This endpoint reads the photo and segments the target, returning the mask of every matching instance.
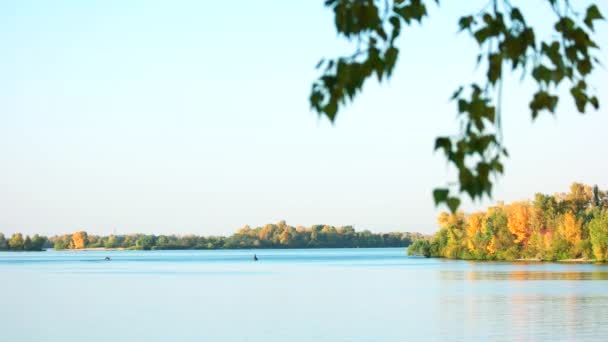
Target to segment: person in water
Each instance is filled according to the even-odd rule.
[[[103,259],[106,261],[110,261],[111,259],[111,258],[107,256]]]
[[[253,261],[258,261],[258,258],[256,254],[254,254],[253,259]]]

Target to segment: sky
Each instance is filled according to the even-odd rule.
[[[404,31],[399,41],[400,57],[392,79],[386,82],[369,81],[356,101],[343,109],[334,124],[310,111],[308,96],[318,59],[349,53],[353,47],[336,35],[331,11],[323,7],[323,1],[183,1],[34,1],[0,1],[0,232],[53,235],[84,229],[91,233],[230,234],[245,224],[256,226],[285,219],[290,225],[332,224],[379,231],[404,231],[435,232],[438,210],[432,202],[432,189],[455,178],[441,155],[433,153],[434,137],[457,132],[456,106],[447,99],[459,85],[479,78],[481,70],[475,69],[476,44],[464,34],[457,34],[457,17],[482,8],[484,1],[430,3],[430,18]],[[573,181],[608,187],[607,131],[608,72],[604,66],[590,80],[604,106],[581,117],[567,96],[561,101],[556,116],[544,114],[533,123],[527,105],[535,86],[516,75],[506,78],[503,95],[503,135],[511,156],[505,163],[505,176],[498,179],[492,199],[462,205],[466,211],[480,210],[497,200],[512,201],[528,198],[537,192],[565,192]],[[553,19],[544,0],[522,1],[530,22],[536,23],[541,37]],[[600,60],[607,66],[608,25],[604,22],[597,25]],[[608,4],[598,0],[602,13],[608,13]]]

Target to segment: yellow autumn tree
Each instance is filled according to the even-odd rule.
[[[72,240],[71,247],[74,249],[81,249],[85,247],[87,242],[87,233],[84,231],[80,231],[75,233],[72,235]]]
[[[488,254],[493,255],[496,253],[496,237],[494,236],[492,236],[490,243],[487,245],[486,250]]]
[[[279,237],[281,246],[282,245],[286,245],[285,246],[289,245],[291,238],[290,230],[286,228],[283,231],[280,235]]]
[[[442,230],[444,230],[447,234],[447,243],[444,251],[443,256],[450,258],[461,258],[466,250],[465,234],[465,216],[463,212],[458,212],[454,214],[443,212],[438,216],[438,223]]]
[[[512,234],[515,236],[514,242],[518,244],[525,244],[527,241],[531,233],[529,225],[530,218],[530,214],[528,206],[526,203],[518,202],[520,203],[515,203],[510,206],[507,225],[510,232]]]
[[[569,202],[571,209],[576,212],[581,212],[587,207],[591,205],[593,196],[593,191],[591,186],[586,185],[579,183],[573,183],[570,187],[570,193],[564,195],[565,199]]]
[[[480,246],[480,242],[478,238],[480,233],[484,232],[484,224],[485,212],[478,212],[469,216],[468,221],[466,228],[466,232],[467,246],[469,250],[473,253],[477,253],[478,251],[483,250],[483,246]]]
[[[249,225],[246,225],[244,226],[238,230],[236,234],[238,234],[250,236],[252,233],[253,232]]]
[[[260,240],[271,240],[272,236],[273,236],[276,229],[276,226],[272,224],[267,224],[259,231],[258,236]]]
[[[328,233],[332,233],[336,232],[336,229],[334,227],[326,225],[327,226],[324,226],[321,230],[321,232]]]
[[[567,212],[563,217],[561,228],[561,232],[564,238],[571,244],[575,246],[580,242],[582,234],[582,222],[576,219],[575,215],[571,212]]]
[[[443,228],[454,227],[460,227],[464,226],[465,216],[463,212],[458,212],[454,214],[446,212],[441,212],[437,220],[439,226]]]

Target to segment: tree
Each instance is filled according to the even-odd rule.
[[[20,233],[14,233],[8,243],[10,249],[13,250],[23,250],[23,246],[24,242],[23,235]]]
[[[280,239],[280,244],[284,246],[289,246],[291,241],[291,237],[290,230],[286,228],[285,228],[279,237]]]
[[[31,251],[32,249],[32,241],[28,234],[25,239],[23,243],[23,250],[27,251]]]
[[[599,189],[597,185],[596,184],[593,188],[592,193],[593,191],[593,206],[594,208],[601,207],[602,205],[602,200],[601,195]]]
[[[570,188],[570,192],[565,196],[571,207],[571,212],[580,212],[584,211],[587,207],[591,206],[593,202],[593,191],[591,187],[580,183],[573,183]]]
[[[463,212],[458,212],[454,214],[444,212],[439,215],[438,222],[441,229],[447,231],[447,239],[444,252],[442,256],[449,258],[465,258],[464,252],[466,251],[465,232],[466,220]]]
[[[36,234],[32,237],[31,242],[31,248],[32,250],[41,251],[44,247],[45,243],[47,242],[47,238],[45,237],[43,237],[37,234]]]
[[[156,240],[156,246],[158,249],[162,249],[166,248],[169,244],[169,240],[166,236],[162,235],[163,236],[159,236]]]
[[[565,239],[572,245],[576,246],[580,242],[582,234],[582,222],[576,218],[572,212],[568,212],[563,216],[562,223],[562,233]]]
[[[408,247],[407,251],[407,255],[415,255],[427,257],[427,258],[431,256],[431,247],[429,241],[424,239],[420,239],[415,241],[409,246]]]
[[[72,235],[72,248],[75,249],[80,249],[85,248],[85,247],[87,243],[87,233],[84,231],[80,231],[75,233]]]
[[[468,222],[466,230],[467,247],[470,253],[476,258],[484,258],[487,245],[487,241],[485,238],[485,213],[481,212],[472,214],[468,218]]]
[[[515,246],[512,235],[508,228],[508,217],[506,212],[504,206],[500,205],[489,209],[486,216],[486,235],[490,241],[486,249],[490,259],[512,259],[512,251]]]
[[[515,236],[514,243],[519,244],[525,244],[531,233],[529,225],[530,220],[528,206],[524,203],[516,203],[511,205],[507,223],[509,231]]]
[[[87,238],[87,243],[88,247],[92,248],[96,248],[101,247],[103,246],[101,238],[95,235],[88,235]]]
[[[164,236],[146,235],[142,234],[99,236],[79,232],[70,235],[54,236],[48,240],[56,250],[67,249],[73,249],[85,242],[85,247],[90,247],[94,240],[96,244],[110,248],[121,247],[127,249],[216,249],[259,248],[263,247],[276,248],[297,248],[316,247],[320,248],[341,247],[405,247],[412,243],[412,237],[418,239],[425,238],[421,234],[403,233],[392,233],[384,234],[367,231],[356,232],[352,226],[341,227],[337,228],[329,225],[316,225],[309,228],[288,226],[284,221],[275,225],[270,224],[252,229],[248,226],[240,229],[229,237],[215,236],[206,237],[194,235],[174,236],[176,235]],[[44,245],[46,238],[36,235],[32,238],[31,245],[32,250],[39,245]],[[317,235],[317,240],[310,240],[313,233]],[[39,239],[41,243],[36,243]]]
[[[149,250],[154,246],[155,242],[155,237],[152,235],[142,235],[136,242],[136,247],[139,249],[145,250]]]
[[[110,235],[105,242],[104,245],[105,248],[117,248],[120,244],[120,243],[114,235]]]
[[[472,213],[464,224],[465,230],[463,235],[460,228],[464,223],[456,214],[440,213],[438,221],[440,229],[430,240],[429,252],[431,256],[501,260],[530,259],[554,261],[575,258],[591,259],[595,257],[599,261],[608,260],[608,208],[593,205],[592,196],[588,196],[590,187],[580,184],[574,183],[569,193],[563,193],[553,197],[536,193],[533,205],[526,201],[505,205],[501,203],[484,212]],[[462,245],[466,246],[466,252],[459,249]],[[598,194],[603,192],[596,188]]]
[[[9,247],[8,242],[7,242],[5,237],[3,233],[0,233],[0,250],[7,250]]]
[[[593,255],[597,261],[608,261],[608,210],[604,209],[604,210],[596,212],[596,214],[589,224],[590,235],[590,239],[592,244]]]
[[[503,173],[503,158],[509,156],[501,138],[501,89],[506,67],[510,67],[512,72],[519,72],[535,81],[538,88],[531,96],[529,107],[533,120],[542,112],[554,113],[559,100],[555,90],[566,82],[579,113],[586,113],[588,106],[599,109],[599,101],[587,84],[587,78],[599,63],[595,53],[599,47],[593,40],[595,22],[604,18],[596,4],[591,4],[583,13],[573,7],[570,0],[545,0],[546,10],[555,20],[552,31],[546,38],[540,39],[535,29],[526,19],[524,13],[509,0],[489,0],[481,11],[458,18],[457,27],[468,33],[479,45],[478,63],[483,62],[486,72],[483,82],[474,82],[467,88],[460,86],[451,97],[456,101],[461,130],[454,136],[444,136],[436,138],[435,149],[443,151],[447,161],[458,170],[458,186],[440,187],[433,192],[435,204],[446,204],[454,214],[460,205],[460,194],[465,193],[473,200],[492,195],[493,177]],[[362,90],[366,80],[375,76],[381,81],[391,77],[399,55],[396,41],[405,27],[428,17],[427,0],[326,0],[325,5],[333,10],[337,33],[347,39],[357,41],[357,50],[350,55],[320,61],[317,67],[322,70],[322,74],[312,85],[309,101],[313,110],[334,122],[341,106],[355,98]]]
[[[54,239],[53,243],[53,247],[55,250],[59,250],[68,249],[70,246],[71,241],[71,237],[67,236],[62,236],[64,237],[58,237]]]
[[[276,227],[275,225],[271,224],[266,224],[259,232],[259,233],[258,237],[262,240],[272,240],[273,237],[275,233]]]

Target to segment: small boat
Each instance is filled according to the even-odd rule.
[[[253,259],[253,261],[258,261],[258,258],[256,254],[254,254]]]

